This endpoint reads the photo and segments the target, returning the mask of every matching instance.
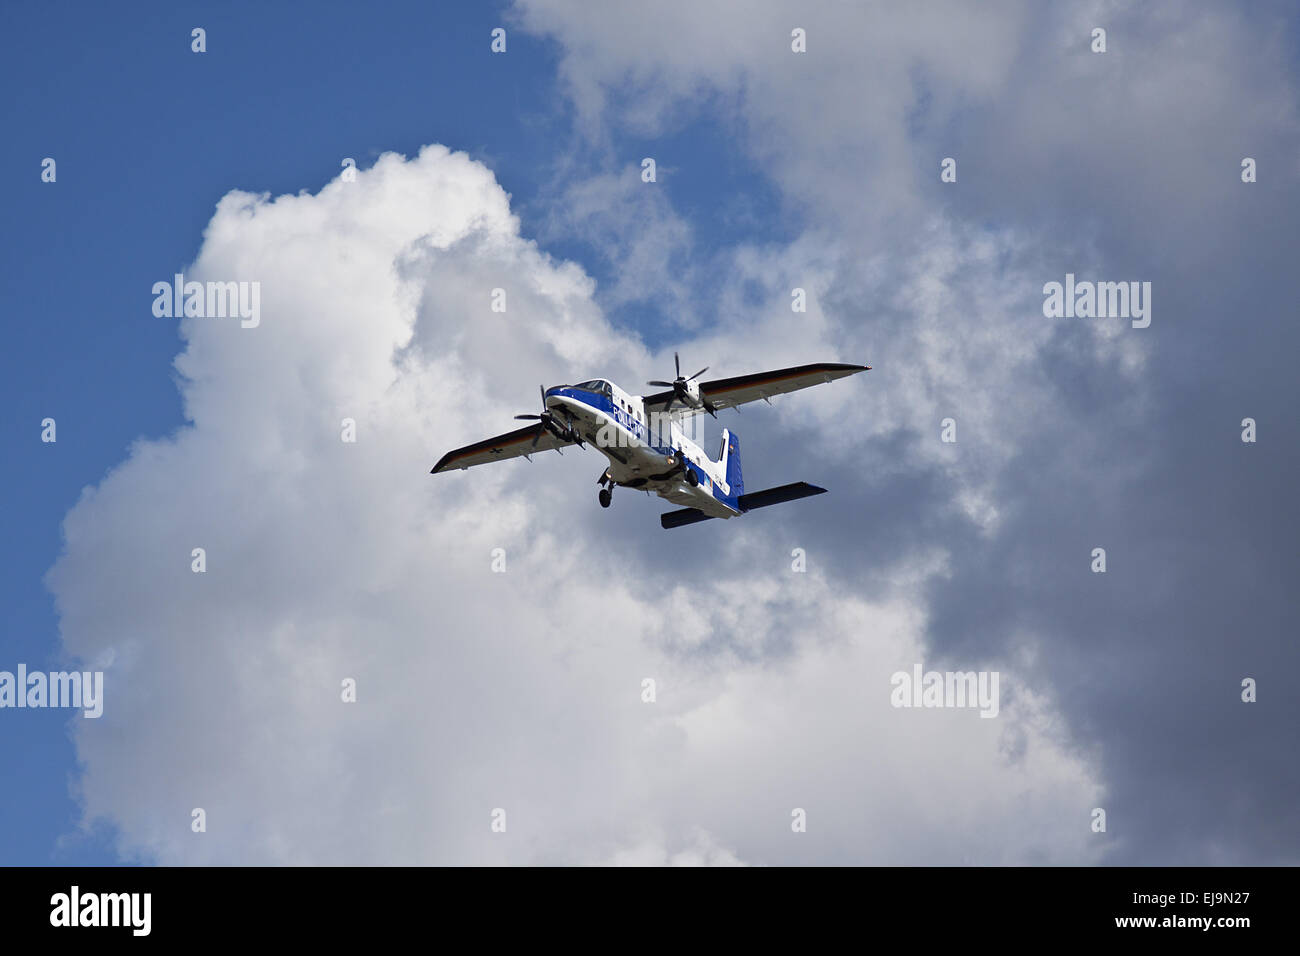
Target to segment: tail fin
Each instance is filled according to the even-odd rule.
[[[724,428],[723,433],[722,458],[724,466],[725,479],[729,488],[729,494],[733,497],[740,497],[744,492],[739,439],[737,435]]]

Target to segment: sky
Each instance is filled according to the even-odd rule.
[[[1292,864],[1300,860],[1296,614],[1299,437],[1294,274],[1300,204],[1297,12],[1287,3],[823,4],[610,3],[521,0],[509,4],[257,5],[146,4],[127,17],[88,3],[0,9],[5,101],[4,396],[3,669],[104,671],[103,717],[55,709],[1,709],[3,864]],[[508,430],[537,404],[537,387],[607,376],[633,391],[670,373],[673,353],[719,377],[816,361],[871,364],[872,372],[723,415],[742,439],[747,489],[807,479],[831,493],[725,522],[662,531],[659,500],[621,490],[607,512],[595,502],[601,459],[588,450],[430,477],[444,451]],[[893,707],[891,676],[915,667],[1000,674],[1000,712]],[[154,315],[153,284],[186,279],[259,283],[259,322]],[[1045,315],[1045,284],[1082,280],[1150,283],[1150,322]]]

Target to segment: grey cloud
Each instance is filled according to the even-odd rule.
[[[525,22],[567,44],[566,74],[596,121],[618,128],[626,75],[659,77],[654,96],[686,98],[699,85],[735,93],[751,134],[745,142],[824,249],[823,343],[836,343],[878,366],[862,386],[865,407],[831,427],[799,428],[801,412],[767,414],[746,444],[751,455],[832,487],[832,495],[763,518],[755,553],[806,540],[836,591],[883,596],[899,585],[890,574],[939,548],[948,563],[924,585],[929,653],[954,661],[1010,659],[1033,641],[1032,680],[1058,700],[1073,745],[1100,753],[1111,821],[1108,860],[1126,863],[1293,863],[1300,857],[1296,734],[1300,710],[1288,680],[1300,663],[1289,633],[1295,614],[1297,452],[1294,295],[1297,133],[1293,10],[1282,5],[998,6],[973,14],[935,4],[793,15],[773,5],[749,10],[743,24],[699,4],[680,11],[670,38],[647,26],[631,47],[598,19],[577,23],[567,4],[522,3]],[[1142,331],[1042,318],[1041,285],[1068,272],[1153,282],[1154,324]],[[940,235],[970,247],[983,229],[1007,234],[1005,248],[943,275],[934,288],[955,303],[943,321],[926,320],[926,295],[910,295],[908,274]],[[707,525],[687,533],[702,562],[722,563],[750,538],[721,543]],[[937,410],[957,407],[961,439],[947,460],[937,443]],[[977,491],[999,514],[991,532],[960,507],[963,489]],[[792,59],[781,37],[796,20],[810,30],[808,60]],[[1253,706],[1239,702],[1239,678],[1266,674],[1270,693]],[[939,184],[938,159],[958,157],[959,184]],[[1108,574],[1090,574],[1087,555],[1098,544],[1108,548]],[[1258,445],[1239,442],[1241,417],[1262,422]],[[1089,53],[1088,31],[1107,26],[1110,52]],[[1241,157],[1260,160],[1260,183],[1240,182]],[[847,442],[853,457],[827,455],[832,442]],[[671,132],[672,111],[659,110],[656,123]],[[806,249],[789,249],[786,262],[807,261]],[[740,335],[740,319],[712,334]]]

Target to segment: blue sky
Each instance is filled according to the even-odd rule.
[[[5,448],[3,668],[67,666],[53,590],[69,603],[68,646],[119,650],[112,628],[138,622],[147,661],[124,692],[149,701],[150,721],[85,728],[55,709],[2,712],[4,863],[223,862],[1296,862],[1296,699],[1273,690],[1244,712],[1233,691],[1240,677],[1294,669],[1296,422],[1295,332],[1297,19],[1288,4],[1117,7],[1105,57],[1088,52],[1091,7],[1000,4],[984,15],[955,4],[934,20],[904,7],[803,11],[761,2],[740,22],[722,6],[685,2],[593,10],[561,0],[498,4],[162,4],[128,16],[97,4],[9,5],[0,14],[6,100],[3,399]],[[361,400],[329,377],[332,358],[365,348],[367,337],[317,341],[310,283],[250,233],[232,247],[299,284],[298,303],[267,324],[299,333],[233,359],[195,332],[187,365],[217,385],[187,383],[172,364],[187,345],[176,322],[152,317],[150,288],[205,254],[238,256],[203,235],[229,191],[299,195],[336,216],[320,247],[373,225],[365,210],[325,195],[347,156],[365,173],[388,151],[409,159],[382,174],[418,192],[436,173],[473,186],[474,174],[419,152],[434,143],[465,152],[494,175],[520,224],[467,229],[435,201],[401,228],[447,225],[456,241],[405,261],[423,295],[398,389],[369,391],[384,469],[366,475],[306,439],[286,439],[284,481],[305,461],[313,476],[284,492],[245,446],[222,444],[241,413],[220,403],[244,390],[278,436],[292,435],[302,409]],[[670,562],[651,507],[629,493],[607,514],[593,508],[595,460],[571,455],[458,483],[405,485],[406,456],[435,458],[532,408],[537,384],[619,371],[623,385],[668,375],[673,351],[721,376],[809,360],[870,362],[869,390],[799,396],[726,422],[745,437],[747,486],[811,479],[834,493],[740,527],[685,529],[672,543],[693,571]],[[297,700],[271,707],[206,649],[227,646],[264,664],[284,649],[308,673],[361,667],[377,685],[419,672],[446,694],[423,709],[398,688],[354,727]],[[890,671],[920,659],[1001,668],[1011,698],[998,729],[894,721],[869,706]],[[160,534],[212,509],[251,564],[245,590],[189,597],[153,574]],[[1155,284],[1151,329],[1044,320],[1040,288],[1069,272]],[[210,798],[245,827],[202,848],[158,828],[212,773],[243,786]],[[552,823],[521,849],[474,843],[466,803],[502,801],[494,786]],[[504,275],[521,294],[530,322],[504,330],[452,314]],[[209,668],[235,686],[228,734],[210,728],[182,668]],[[607,681],[668,674],[656,722],[618,710]],[[254,483],[283,522],[246,519],[195,476],[217,461],[213,482]],[[326,785],[363,766],[363,782],[294,822],[273,791]],[[806,803],[828,825],[794,848],[763,821]],[[301,541],[341,562],[299,579],[274,562]],[[497,543],[512,554],[508,589],[465,570]],[[244,365],[306,379],[310,398],[266,391]],[[1088,843],[1075,823],[1104,800],[1120,832]],[[598,594],[550,575],[574,562],[604,569]],[[401,557],[381,586],[359,587],[365,555]],[[1108,577],[1078,572],[1099,541],[1113,554]],[[608,597],[621,609],[581,619],[542,606],[587,607]],[[193,734],[196,765],[149,724]],[[1236,424],[1248,413],[1266,424],[1244,455]],[[809,54],[792,59],[787,36],[795,21],[809,29]],[[336,528],[310,508],[349,515],[376,537]],[[658,157],[660,183],[643,189],[636,172],[643,155]],[[959,417],[959,446],[938,444],[940,418]],[[400,529],[382,502],[422,501]],[[812,574],[788,573],[790,548],[807,548]],[[90,834],[80,831],[82,786],[98,809]],[[66,555],[60,527],[74,516],[85,534]],[[794,285],[811,290],[810,314],[790,314]],[[958,184],[939,183],[938,160],[957,156]],[[1241,184],[1237,164],[1258,157],[1260,183]],[[505,25],[509,53],[490,53],[490,30]],[[57,419],[58,443],[39,442],[42,418]],[[596,281],[590,294],[562,266],[568,261]],[[194,26],[207,29],[207,53],[190,52]],[[182,389],[205,416],[187,427]],[[56,184],[39,178],[45,156],[58,161]],[[353,288],[322,273],[325,297]],[[410,834],[429,815],[442,821],[434,834]],[[266,203],[263,222],[296,223]],[[650,784],[644,766],[678,768]],[[102,603],[104,635],[85,614]]]

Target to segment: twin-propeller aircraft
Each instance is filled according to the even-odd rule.
[[[675,353],[677,376],[672,382],[654,381],[647,383],[667,390],[636,397],[604,379],[542,389],[542,414],[517,415],[515,419],[536,420],[536,424],[451,451],[436,464],[431,473],[462,469],[489,462],[574,445],[593,444],[610,462],[598,480],[600,505],[609,508],[615,485],[651,492],[685,508],[660,515],[664,529],[715,518],[731,518],[755,509],[823,493],[826,489],[800,482],[751,493],[744,492],[738,436],[724,427],[718,461],[713,461],[681,429],[681,420],[705,411],[716,418],[716,412],[869,370],[869,366],[821,363],[705,382],[696,381],[708,368],[684,378]]]

